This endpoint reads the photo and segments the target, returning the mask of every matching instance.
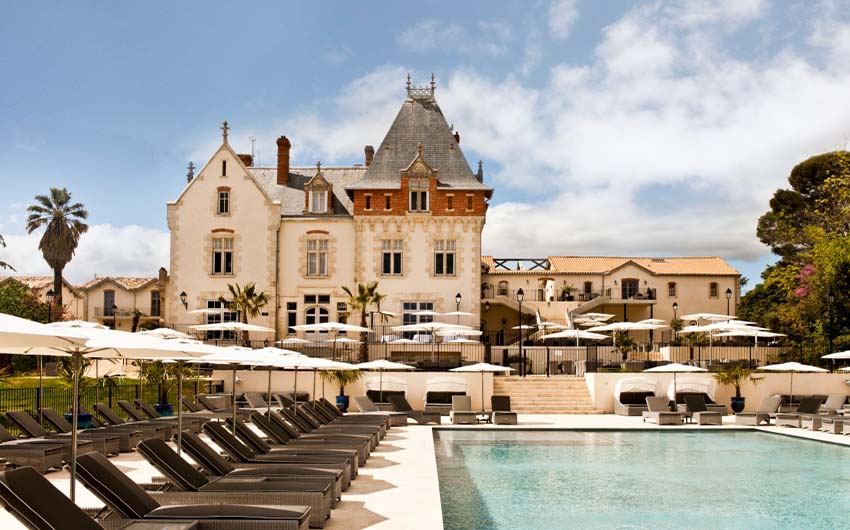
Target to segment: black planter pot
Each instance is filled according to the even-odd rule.
[[[336,403],[337,407],[343,412],[347,412],[349,405],[349,396],[344,395],[336,396]]]
[[[157,412],[162,416],[173,416],[174,412],[173,405],[169,404],[155,404],[154,407]]]
[[[93,427],[92,414],[88,413],[80,413],[77,415],[78,429],[84,429]],[[64,419],[70,423],[72,422],[73,414],[69,413],[64,413]]]
[[[745,397],[731,397],[731,408],[733,412],[738,413],[742,412],[745,407]]]

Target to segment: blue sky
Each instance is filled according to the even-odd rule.
[[[152,274],[168,260],[165,202],[181,192],[187,161],[202,165],[218,144],[221,120],[230,120],[233,146],[248,153],[253,135],[261,164],[273,162],[275,137],[284,133],[292,140],[295,163],[361,163],[364,144],[378,144],[402,102],[405,73],[422,85],[436,72],[438,102],[462,136],[461,144],[471,164],[484,160],[486,180],[497,188],[485,231],[485,252],[503,256],[561,254],[720,255],[755,281],[770,255],[754,236],[755,222],[794,164],[814,153],[844,147],[850,135],[850,40],[849,1],[722,0],[658,2],[555,0],[531,2],[464,2],[423,0],[414,4],[403,2],[73,2],[11,3],[0,21],[0,60],[5,82],[0,85],[0,230],[9,245],[0,255],[24,273],[47,272],[35,249],[36,237],[24,237],[25,205],[52,186],[65,186],[89,208],[92,226],[67,274],[77,282],[95,274]]]

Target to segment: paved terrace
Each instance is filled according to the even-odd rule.
[[[437,474],[431,426],[410,425],[402,428],[393,428],[370,458],[337,507],[325,528],[330,530],[393,529],[442,529],[442,521]],[[659,426],[643,422],[639,417],[608,415],[520,415],[518,427],[482,425],[478,426],[453,426],[445,424],[440,428],[489,429],[607,429],[616,430],[643,429],[682,430],[681,426]],[[137,482],[149,482],[157,472],[141,457],[134,453],[121,455],[110,460]],[[757,427],[762,431],[850,446],[850,437],[790,428]],[[63,491],[68,492],[69,478],[67,471],[49,473],[47,477]],[[732,416],[726,416],[723,426],[688,426],[683,428],[716,430],[753,429],[734,425]],[[84,507],[96,507],[102,504],[83,488],[78,486],[78,502]],[[11,530],[25,528],[3,509],[0,513],[0,528]]]

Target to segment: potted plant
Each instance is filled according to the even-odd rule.
[[[731,385],[735,387],[735,395],[731,399],[731,409],[736,413],[743,411],[745,407],[745,399],[741,394],[741,388],[744,382],[749,381],[755,386],[765,377],[756,377],[752,369],[739,364],[735,364],[714,375],[714,377],[720,384]]]
[[[157,390],[157,401],[153,406],[161,416],[169,416],[173,415],[173,405],[169,403],[168,393],[176,386],[176,377],[178,369],[186,370],[177,363],[171,364],[167,364],[157,361],[144,366],[144,378],[147,384],[155,386]]]
[[[345,386],[355,382],[361,377],[362,373],[358,370],[333,370],[320,372],[321,378],[325,381],[333,383],[339,386],[339,395],[336,396],[336,405],[342,412],[346,412],[349,405],[349,396],[345,395]]]

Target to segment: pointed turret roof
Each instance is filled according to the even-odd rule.
[[[406,169],[418,155],[418,145],[422,145],[422,159],[432,168],[438,171],[438,181],[441,186],[462,189],[486,190],[489,194],[493,189],[480,182],[470,167],[434,96],[434,83],[430,87],[414,88],[408,86],[406,99],[361,180],[346,189],[397,189],[400,184],[401,171]]]

